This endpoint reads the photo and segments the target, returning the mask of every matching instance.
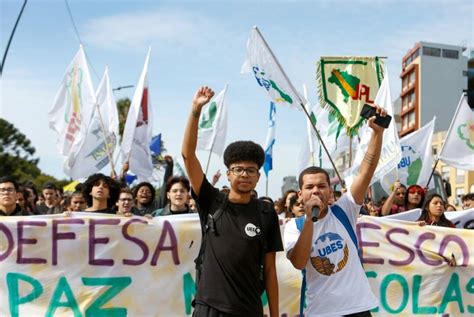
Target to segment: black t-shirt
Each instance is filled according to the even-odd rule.
[[[16,205],[15,210],[11,213],[10,214],[6,214],[3,210],[0,210],[0,216],[28,216],[29,214],[29,213],[25,211],[17,204]]]
[[[228,202],[227,207],[215,224],[217,234],[208,231],[205,252],[203,262],[203,266],[195,300],[203,302],[222,312],[246,316],[263,316],[263,311],[261,300],[262,284],[260,278],[260,270],[264,245],[263,234],[265,238],[266,252],[274,252],[283,250],[278,218],[274,211],[262,212],[262,217],[258,213],[258,203],[255,199],[246,204],[236,204]],[[219,194],[219,190],[215,188],[204,178],[198,197],[193,193],[200,207],[199,212],[201,223],[205,223],[208,213],[213,214],[220,204],[215,202]]]

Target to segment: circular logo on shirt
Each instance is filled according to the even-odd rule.
[[[252,223],[248,223],[245,227],[245,229],[244,229],[247,236],[252,237],[254,237],[261,234],[261,229],[253,224]]]
[[[312,255],[317,255],[315,256],[311,256],[311,262],[313,266],[320,274],[328,276],[338,272],[344,268],[347,263],[349,256],[349,250],[347,245],[343,238],[336,233],[329,232],[322,235],[315,241]]]

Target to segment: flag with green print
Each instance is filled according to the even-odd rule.
[[[467,97],[464,93],[461,97],[459,104],[449,129],[442,149],[439,158],[448,165],[463,170],[474,170],[474,111],[468,106]]]
[[[241,69],[241,73],[247,73],[252,72],[259,86],[263,88],[268,94],[271,100],[277,105],[284,105],[302,111],[301,104],[307,103],[304,99],[296,90],[290,81],[270,48],[257,27],[254,25],[247,43],[247,55]]]
[[[365,103],[373,103],[379,89],[384,76],[383,71],[383,61],[377,57],[322,57],[317,64],[317,82],[319,93],[320,105],[329,109],[332,113],[336,115],[340,124],[346,128],[348,133],[353,136],[357,134],[359,128],[362,124],[363,120],[360,116],[361,109]]]
[[[198,133],[197,150],[203,150],[210,151],[220,156],[222,156],[224,150],[227,132],[227,111],[225,105],[225,97],[227,89],[227,84],[224,89],[208,104],[203,109],[199,120],[198,129]]]

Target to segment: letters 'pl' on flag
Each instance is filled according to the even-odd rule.
[[[467,96],[463,94],[458,105],[455,115],[452,121],[445,140],[444,145],[438,158],[448,165],[463,170],[474,170],[474,113],[467,103]]]
[[[225,105],[225,99],[228,85],[208,104],[203,109],[200,118],[198,128],[197,150],[203,150],[210,151],[222,157],[224,151],[227,132],[227,108]]]
[[[57,148],[62,156],[67,157],[73,152],[77,151],[77,147],[81,144],[86,132],[95,102],[95,96],[84,52],[82,44],[68,67],[64,76],[61,82],[60,87],[56,95],[52,109],[48,112],[49,124],[50,128],[56,132],[57,136]]]
[[[401,150],[395,121],[393,118],[388,128],[384,130],[383,142],[379,161],[373,177],[371,183],[372,184],[383,177],[392,170],[396,168],[401,158]],[[369,145],[372,133],[372,129],[366,125],[360,130],[361,139],[357,149],[356,155],[354,161],[353,167],[346,172],[346,182],[349,187],[352,182],[353,177],[359,173],[359,169]],[[388,73],[386,74],[379,89],[374,101],[375,104],[385,109],[387,113],[393,117],[393,110],[390,92],[389,79]]]
[[[138,83],[128,114],[122,139],[121,152],[123,162],[129,161],[130,171],[136,175],[139,181],[153,181],[153,170],[152,159],[149,146],[152,138],[153,119],[148,87],[148,76],[147,72],[151,50],[150,48],[147,55],[143,70]]]
[[[257,27],[252,28],[250,36],[247,43],[247,55],[241,69],[241,73],[245,73],[252,72],[257,82],[268,94],[271,100],[277,105],[285,105],[298,110],[302,111],[301,105],[306,103],[303,97],[297,92],[285,73]]]

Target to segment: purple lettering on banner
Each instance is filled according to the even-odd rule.
[[[449,242],[454,242],[456,243],[460,246],[462,254],[463,260],[461,267],[462,266],[468,267],[469,257],[469,249],[467,245],[463,239],[461,237],[453,235],[448,235],[443,238],[443,239],[440,245],[439,255],[443,255],[446,249]],[[459,258],[459,255],[456,254],[452,252],[449,252],[455,255],[456,262]],[[448,257],[451,258],[451,254],[448,254]],[[458,261],[457,264],[459,263]]]
[[[52,264],[53,266],[57,265],[58,249],[58,240],[74,240],[76,236],[74,232],[61,232],[63,233],[58,232],[58,226],[62,224],[77,224],[84,225],[84,219],[54,219],[52,222]]]
[[[407,252],[408,254],[408,258],[404,260],[388,260],[389,264],[396,266],[403,266],[408,265],[414,261],[415,255],[414,251],[409,247],[398,242],[393,240],[391,236],[392,234],[399,233],[406,235],[409,235],[409,231],[405,229],[401,228],[395,228],[388,230],[386,233],[386,238],[390,243],[391,244]],[[398,257],[400,257],[398,253],[394,252],[397,256]]]
[[[377,242],[369,242],[362,240],[362,229],[374,229],[379,230],[382,228],[378,225],[376,224],[361,222],[363,223],[358,223],[356,227],[359,243],[359,249],[361,250],[362,258],[362,262],[364,263],[377,264],[384,264],[384,260],[381,258],[368,258],[364,257],[364,247],[376,247],[378,248],[380,244]]]
[[[123,262],[124,265],[140,265],[144,263],[148,257],[149,253],[148,247],[147,246],[145,242],[135,237],[129,235],[128,232],[128,228],[131,224],[136,223],[140,223],[145,225],[149,224],[145,221],[140,219],[131,219],[125,223],[122,228],[122,234],[125,239],[130,241],[136,244],[141,250],[143,254],[142,258],[138,260],[124,259]]]
[[[29,226],[46,227],[47,225],[46,221],[18,221],[17,223],[18,241],[17,264],[40,264],[47,263],[46,259],[38,258],[23,258],[23,244],[36,244],[38,239],[31,239],[23,238],[24,226]]]
[[[415,249],[417,254],[420,258],[421,261],[426,264],[433,266],[437,266],[442,264],[442,260],[438,259],[439,260],[432,260],[427,258],[423,253],[421,249],[421,246],[424,241],[429,240],[434,240],[436,236],[434,233],[430,232],[425,232],[419,236],[415,244]]]
[[[95,229],[96,225],[116,225],[120,223],[120,219],[91,219],[89,226],[89,265],[106,266],[114,266],[114,259],[95,259],[95,244],[107,244],[110,240],[108,237],[98,238],[95,237]]]
[[[173,261],[176,266],[180,264],[178,252],[178,248],[176,235],[171,224],[166,219],[163,223],[163,227],[159,241],[151,261],[151,265],[156,266],[161,251],[172,251],[172,255]],[[168,234],[170,239],[171,245],[169,246],[164,246],[164,243]]]
[[[0,223],[0,231],[2,231],[7,240],[8,244],[8,246],[4,253],[0,255],[0,262],[7,258],[11,253],[14,247],[14,243],[12,234],[8,227],[3,223]]]

